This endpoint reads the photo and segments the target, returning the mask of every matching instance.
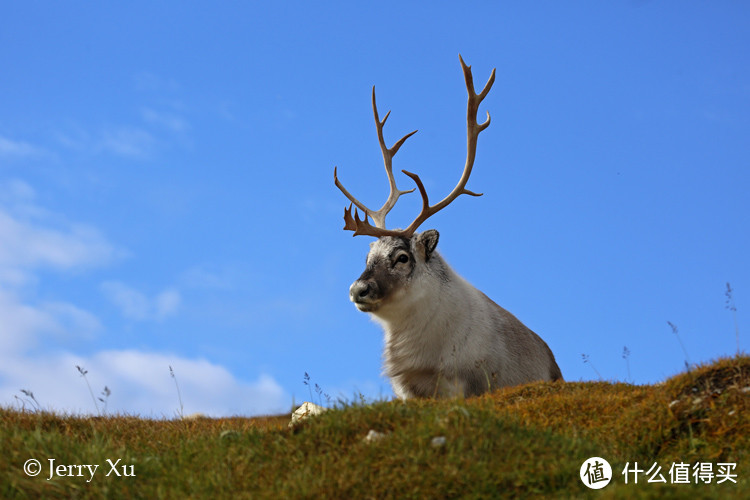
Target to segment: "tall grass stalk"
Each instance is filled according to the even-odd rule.
[[[687,370],[690,371],[690,363],[688,354],[682,341],[679,335],[677,326],[670,321],[667,321],[667,323],[671,328],[673,333],[676,337],[685,355],[685,365]]]
[[[603,380],[600,374],[591,361],[589,355],[587,354],[582,354],[582,356],[584,364],[589,364],[593,370],[594,370],[598,377],[600,381]]]
[[[23,409],[25,409],[25,403],[28,402],[36,412],[41,410],[41,406],[36,399],[32,391],[24,389],[22,389],[19,391],[27,397],[25,398],[20,398],[17,396],[15,396],[17,400],[19,400],[22,404]]]
[[[183,402],[181,397],[181,393],[177,379],[173,369],[170,364],[169,368],[170,374],[171,376],[174,380],[177,392],[180,408],[179,415],[181,419],[184,418],[184,409]]]
[[[310,402],[312,402],[313,401],[312,390],[310,383],[310,377],[308,373],[304,371],[304,375],[303,382],[308,388],[309,393],[310,397]]]
[[[82,378],[84,379],[88,388],[96,409],[97,414],[101,415],[97,400],[94,394],[90,384],[86,376],[88,371],[78,365],[75,365]]]
[[[315,393],[317,394],[317,404],[323,405],[323,398],[325,398],[327,404],[331,404],[332,400],[329,394],[325,393],[319,384],[315,383],[314,386]],[[310,375],[306,372],[304,372],[303,382],[308,388],[310,396],[310,402],[315,402],[312,393],[312,384],[310,380]]]
[[[726,308],[732,312],[735,326],[736,340],[737,354],[739,357],[740,353],[739,331],[737,317],[736,308],[733,297],[733,290],[729,282],[727,282],[725,294],[726,298]]]
[[[107,410],[107,406],[109,397],[111,395],[111,391],[106,384],[99,398],[98,398],[103,404],[103,414],[106,414]]]
[[[629,363],[630,350],[626,347],[628,346],[624,346],[622,356],[626,363],[627,371],[627,376],[629,381],[632,381]]]

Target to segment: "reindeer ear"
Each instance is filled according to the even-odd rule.
[[[429,261],[429,260],[437,245],[439,238],[439,234],[437,230],[432,229],[423,232],[418,235],[416,240],[417,248],[424,252],[425,261]]]

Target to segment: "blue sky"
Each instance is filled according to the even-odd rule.
[[[311,396],[303,374],[333,398],[392,397],[389,382],[380,375],[382,332],[348,301],[348,286],[361,273],[370,239],[341,231],[345,198],[333,185],[334,164],[347,188],[367,204],[379,206],[388,192],[370,108],[371,85],[376,85],[381,114],[393,110],[385,131],[388,144],[419,128],[394,158],[394,167],[419,173],[433,199],[442,198],[453,186],[464,164],[466,93],[457,54],[471,64],[479,87],[496,66],[498,79],[479,112],[491,111],[493,124],[482,134],[469,189],[485,193],[481,198],[462,197],[423,226],[441,231],[439,250],[458,272],[542,336],[552,349],[567,380],[598,379],[655,383],[684,369],[685,355],[667,321],[676,325],[691,364],[736,352],[734,314],[725,307],[726,282],[732,284],[741,349],[749,349],[750,118],[750,7],[744,2],[432,2],[429,7],[417,2],[128,2],[127,3],[11,2],[0,9],[0,405],[17,406],[21,388],[33,391],[43,408],[69,412],[94,412],[91,396],[74,366],[83,366],[95,393],[111,388],[107,410],[172,417],[180,406],[169,366],[174,367],[186,413],[245,415],[281,412]],[[388,221],[405,227],[420,209],[417,194],[402,197]],[[410,180],[399,173],[399,188],[411,189]]]

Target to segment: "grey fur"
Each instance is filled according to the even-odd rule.
[[[495,303],[455,272],[435,249],[440,234],[435,230],[429,230],[407,238],[385,236],[371,244],[365,271],[350,287],[350,298],[361,311],[369,313],[385,330],[384,371],[390,378],[395,394],[400,398],[437,396],[441,397],[477,395],[500,387],[516,385],[538,380],[562,380],[562,375],[551,351],[545,342],[510,313]]]

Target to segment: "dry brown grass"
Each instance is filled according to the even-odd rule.
[[[94,417],[65,417],[44,413],[0,409],[0,496],[11,498],[185,498],[395,498],[584,497],[592,493],[609,498],[750,498],[750,465],[747,455],[750,444],[750,358],[745,356],[711,362],[657,385],[645,386],[606,382],[540,383],[500,390],[486,396],[463,401],[429,400],[352,405],[326,412],[291,430],[287,426],[289,415],[255,418],[148,420],[124,416]],[[734,462],[739,483],[684,485],[625,484],[620,473],[627,462],[647,466],[655,462],[668,468],[671,462]],[[30,458],[55,459],[60,463],[103,464],[107,457],[135,465],[136,477],[97,477],[88,484],[81,477],[29,477],[23,473],[23,463]],[[577,474],[582,462],[592,456],[602,456],[612,463],[614,482],[598,493],[585,489]],[[363,439],[371,428],[386,435],[383,439],[368,443]],[[445,437],[445,445],[432,446],[434,437]]]

